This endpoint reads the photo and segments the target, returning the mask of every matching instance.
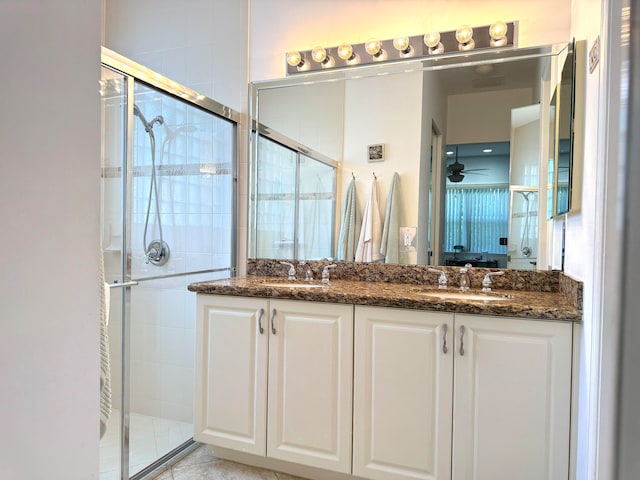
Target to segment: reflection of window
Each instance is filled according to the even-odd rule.
[[[444,251],[454,252],[454,246],[462,244],[467,252],[502,254],[507,254],[507,247],[499,244],[500,237],[508,237],[508,220],[509,192],[508,187],[475,187],[471,186],[462,188],[447,188]]]
[[[296,259],[319,259],[333,256],[336,168],[260,135],[255,192],[255,207],[256,246],[255,251],[257,258]]]

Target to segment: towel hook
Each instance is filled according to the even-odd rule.
[[[355,176],[353,172],[352,173],[352,179],[355,180]]]
[[[377,175],[376,177],[375,172],[372,172],[374,179],[375,180],[377,180]]]

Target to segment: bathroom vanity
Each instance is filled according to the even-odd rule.
[[[507,271],[496,282],[497,286],[512,285],[513,289],[483,293],[476,291],[466,298],[454,298],[456,269],[450,269],[451,285],[446,292],[432,283],[424,285],[425,270],[414,266],[404,279],[415,278],[414,283],[377,282],[379,273],[368,269],[365,276],[348,275],[340,264],[330,286],[258,275],[189,285],[189,289],[197,293],[197,337],[195,439],[211,445],[218,456],[316,479],[362,478],[373,479],[556,479],[569,477],[572,350],[572,328],[581,318],[581,311],[563,289],[558,272],[538,272],[554,285],[529,281],[536,291],[524,290],[518,271]],[[472,287],[479,286],[478,279],[486,269],[472,269]]]

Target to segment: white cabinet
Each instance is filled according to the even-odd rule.
[[[196,356],[196,381],[194,423],[194,440],[263,456],[266,451],[266,424],[267,366],[268,338],[266,326],[268,319],[268,301],[261,299],[252,299],[227,296],[197,295]]]
[[[354,475],[375,479],[534,480],[568,479],[572,327],[570,322],[551,322],[513,318],[453,314],[357,306],[355,312],[354,434]]]
[[[568,478],[572,341],[572,323],[363,306],[341,305],[327,303],[198,294],[195,440],[257,456],[284,470],[296,464],[367,479],[394,480],[555,480]]]
[[[453,363],[452,333],[453,329],[453,314],[420,311],[357,306],[355,317],[354,433],[353,474],[365,478],[391,480],[400,479],[450,479]]]
[[[281,300],[267,300],[207,295],[198,295],[197,357],[199,389],[196,393],[195,439],[210,444],[329,470],[349,473],[351,468],[352,391],[353,359],[353,306]]]
[[[485,480],[513,479],[524,480],[568,479],[569,453],[572,326],[570,322],[551,322],[512,318],[464,315],[455,314],[455,359],[453,445],[453,478]]]

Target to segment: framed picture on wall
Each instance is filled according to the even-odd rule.
[[[384,144],[373,144],[367,146],[368,154],[368,162],[377,162],[384,161],[385,151]]]

